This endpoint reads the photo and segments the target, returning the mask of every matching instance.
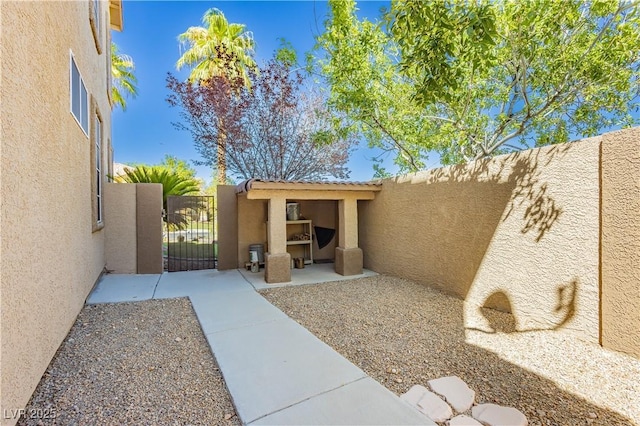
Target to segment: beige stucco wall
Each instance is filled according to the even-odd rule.
[[[602,345],[608,348],[631,354],[640,358],[640,127],[628,130],[603,135],[602,142]]]
[[[0,283],[1,295],[0,412],[24,407],[57,349],[71,327],[89,292],[104,268],[104,229],[92,233],[91,202],[90,141],[70,113],[69,77],[70,73],[70,49],[74,54],[89,94],[95,98],[102,116],[104,136],[110,136],[110,108],[107,96],[107,58],[105,54],[98,55],[89,22],[89,2],[15,2],[1,1],[0,6],[1,21],[0,40],[0,118],[1,173],[0,202]],[[2,424],[12,424],[15,420],[3,419]],[[103,45],[107,46],[107,34],[103,33]],[[104,28],[108,20],[105,11]]]
[[[105,248],[106,268],[111,273],[133,274],[137,272],[137,241],[136,184],[108,183],[105,187],[105,223],[108,228],[105,238]]]
[[[157,274],[163,272],[162,243],[163,222],[162,217],[162,184],[142,184],[108,183],[105,187],[105,224],[108,229],[105,236],[105,248],[106,268],[110,273],[129,274]]]
[[[267,201],[263,200],[251,200],[247,199],[246,195],[240,194],[237,198],[238,228],[237,246],[238,254],[237,258],[238,262],[237,267],[239,268],[244,267],[245,263],[249,261],[249,245],[254,244],[264,244],[264,249],[265,253],[268,251],[266,222],[267,218]]]
[[[218,185],[217,190],[217,236],[218,250],[217,269],[221,270],[236,269],[238,266],[238,205],[236,193],[236,187],[232,185]]]
[[[457,295],[465,300],[464,321],[466,327],[490,330],[490,326],[478,307],[486,305],[513,312],[518,330],[556,329],[574,333],[589,341],[598,342],[599,310],[599,138],[579,142],[533,150],[459,166],[441,168],[384,181],[382,190],[373,201],[359,201],[359,241],[364,253],[364,266],[379,272],[401,276]]]
[[[137,261],[137,274],[161,274],[163,270],[162,243],[163,225],[162,215],[163,203],[163,188],[162,184],[136,184],[136,229],[137,249],[136,253]],[[107,237],[111,231],[110,228]]]

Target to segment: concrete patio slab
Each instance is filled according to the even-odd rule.
[[[212,348],[236,407],[238,414],[245,424],[255,420],[315,396],[340,387],[365,377],[365,373],[340,355],[293,320],[285,319],[205,335]]]
[[[348,280],[378,275],[377,273],[370,270],[364,269],[362,274],[349,276],[344,276],[334,272],[335,264],[331,263],[319,264],[307,265],[302,269],[291,269],[291,281],[286,283],[267,284],[264,278],[264,268],[257,273],[253,273],[244,269],[238,269],[244,278],[257,290],[279,287],[320,283],[325,282]]]
[[[254,289],[241,274],[236,270],[221,271],[215,270],[198,270],[200,271],[177,272],[164,273],[161,277],[155,292],[154,298],[168,298],[183,297],[213,291],[217,293],[222,293],[240,291],[250,291]]]
[[[317,396],[254,421],[249,425],[352,425],[356,424],[377,425],[436,425],[430,419],[409,407],[394,394],[385,388],[373,379],[366,377],[329,392]]]
[[[218,292],[214,289],[214,293],[201,293],[196,297],[190,299],[205,335],[212,333],[271,321],[280,320],[288,318],[284,313],[277,309],[252,289],[249,293],[245,292]]]
[[[142,275],[124,274],[106,274],[101,278],[96,287],[89,296],[87,300],[86,304],[109,303],[126,302],[147,300],[152,298],[161,275],[157,274]]]

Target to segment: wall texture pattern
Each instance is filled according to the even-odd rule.
[[[635,128],[627,131],[610,133],[603,135],[602,152],[602,259],[602,322],[601,326],[603,346],[640,357],[640,128]]]
[[[91,138],[84,132],[70,111],[70,58],[72,53],[85,84],[89,101],[92,96],[103,120],[102,159],[106,159],[111,126],[109,98],[107,92],[107,55],[98,52],[89,20],[90,2],[38,2],[37,7],[31,2],[2,1],[0,5],[2,28],[0,32],[1,79],[0,92],[1,140],[0,275],[1,297],[0,412],[24,407],[57,349],[71,327],[87,296],[105,266],[104,245],[104,229],[92,222],[92,201]],[[107,4],[103,5],[101,46],[108,46]],[[89,133],[93,131],[93,116],[88,115]],[[2,423],[12,424],[16,419],[2,419]]]
[[[576,334],[589,341],[599,342],[599,137],[574,143],[537,149],[458,166],[440,168],[384,181],[382,190],[374,201],[360,201],[359,232],[365,267],[384,273],[405,277],[459,296],[465,300],[464,327],[491,332],[495,330],[479,308],[485,306],[513,312],[518,331],[555,329]]]

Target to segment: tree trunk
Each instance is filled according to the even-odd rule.
[[[227,183],[226,168],[226,135],[223,130],[218,133],[217,150],[217,181],[219,185],[224,185]]]

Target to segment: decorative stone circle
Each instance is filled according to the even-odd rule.
[[[419,385],[415,385],[406,393],[400,397],[435,422],[443,422],[451,418],[453,414],[451,407],[444,401],[434,393],[430,391],[423,386]]]
[[[428,390],[427,388],[421,385],[414,385],[405,393],[400,396],[401,399],[407,402],[412,406],[416,406],[422,397]]]
[[[483,426],[483,425],[474,419],[468,416],[464,415],[458,415],[450,420],[448,423],[449,426]]]
[[[511,407],[504,407],[490,403],[474,406],[475,392],[468,387],[466,383],[456,376],[450,376],[428,381],[429,385],[434,392],[421,385],[415,385],[406,392],[400,398],[434,421],[440,423],[445,423],[449,426],[497,426],[501,425],[520,426],[528,426],[528,420],[521,411]],[[458,413],[467,412],[470,408],[473,418],[462,414],[452,418],[453,412],[451,405]]]
[[[472,412],[473,417],[485,425],[490,426],[506,425],[519,426],[527,426],[528,422],[523,413],[516,409],[511,407],[504,407],[494,404],[481,404],[473,407]]]
[[[474,403],[475,393],[463,380],[456,376],[451,376],[427,381],[433,391],[443,397],[453,408],[458,413],[464,412],[470,409]]]

